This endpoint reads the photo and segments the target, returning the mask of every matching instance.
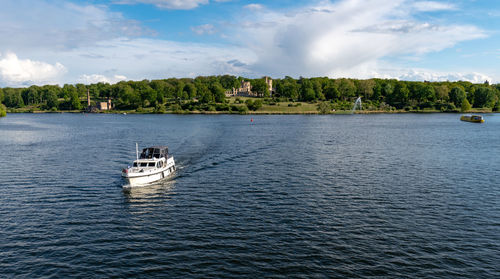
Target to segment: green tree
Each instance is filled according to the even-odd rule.
[[[314,90],[314,86],[310,79],[301,78],[300,80],[301,86],[300,91],[301,99],[304,101],[312,101],[316,99],[316,94]]]
[[[410,92],[405,82],[398,82],[395,86],[395,87],[391,94],[387,95],[387,103],[399,109],[403,108],[406,104],[407,104]]]
[[[496,100],[495,99],[495,92],[492,88],[488,87],[479,87],[479,88],[475,90],[474,99],[474,107],[481,108],[481,107],[485,107],[492,108],[494,105]]]
[[[128,82],[120,82],[115,84],[112,89],[112,93],[117,99],[115,103],[117,108],[122,109],[137,109],[141,104],[141,99],[140,97],[129,84]]]
[[[435,86],[435,90],[436,96],[438,99],[446,101],[449,99],[449,95],[450,91],[448,87],[449,86],[442,84],[444,85]]]
[[[54,87],[50,87],[48,88],[44,88],[42,94],[45,101],[44,109],[55,109],[58,107],[58,103],[57,92]]]
[[[82,107],[77,91],[71,91],[71,93],[69,97],[70,101],[71,108],[74,110],[80,110]]]
[[[464,99],[462,103],[461,110],[462,112],[466,112],[470,110],[471,110],[471,106],[467,99]]]
[[[354,97],[356,92],[356,88],[354,83],[352,80],[343,78],[335,81],[337,85],[338,90],[342,99],[345,100],[349,98]]]
[[[196,97],[196,86],[192,83],[187,83],[184,88],[183,90],[185,91],[190,100]]]
[[[238,79],[234,76],[230,75],[224,75],[219,77],[219,81],[221,85],[223,88],[228,90],[234,88],[238,88],[240,83]]]
[[[319,78],[314,78],[313,80],[312,78],[313,89],[315,93],[315,95],[314,99],[317,100],[324,100],[325,98],[325,96],[324,96],[321,82]]]
[[[41,102],[40,91],[41,91],[39,87],[35,85],[33,85],[28,88],[24,89],[22,92],[22,96],[24,104],[29,105],[39,104]]]
[[[466,98],[466,93],[462,86],[454,86],[451,90],[449,94],[449,97],[450,101],[454,103],[456,107],[461,107],[462,105],[463,100]]]
[[[251,82],[252,86],[252,91],[256,92],[260,97],[269,97],[270,94],[269,89],[265,81],[265,79],[261,78],[263,79],[256,79]]]
[[[363,96],[366,100],[370,99],[374,92],[375,83],[376,82],[371,79],[367,80],[360,80],[357,88],[358,92],[357,92],[359,96]]]
[[[276,86],[277,86],[277,93],[282,97],[291,98],[289,99],[298,100],[299,98],[299,86],[296,81],[296,80],[292,78],[287,76],[284,80],[280,81]]]
[[[326,86],[323,91],[326,99],[329,100],[338,100],[340,94],[337,88],[333,82],[326,85]]]
[[[375,101],[379,101],[381,99],[382,95],[382,90],[383,92],[382,85],[381,81],[377,79],[378,80],[374,80],[375,84],[375,85],[373,89],[373,94],[371,98],[371,99]]]
[[[20,108],[24,106],[25,105],[23,101],[23,99],[21,95],[21,91],[17,89],[11,88],[4,88],[4,103],[7,107],[12,108]]]
[[[431,102],[435,101],[435,91],[433,86],[426,82],[425,83],[419,82],[415,89],[415,99],[421,104],[425,102]]]
[[[201,83],[198,83],[197,86],[197,90],[198,98],[200,102],[206,104],[214,101],[214,99],[213,95],[206,85]]]
[[[86,98],[87,94],[87,93],[89,89],[86,85],[79,83],[75,85],[76,90],[78,95],[78,97],[85,98]],[[91,92],[90,91],[91,95],[93,92],[97,92],[98,91],[94,91],[95,89]],[[91,98],[95,98],[98,96],[91,96]]]
[[[215,82],[217,83],[212,83],[209,85],[209,89],[213,97],[214,101],[218,103],[222,103],[225,102],[225,91],[220,84],[221,83]]]

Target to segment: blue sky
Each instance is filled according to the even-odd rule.
[[[469,0],[447,1],[400,0],[262,1],[232,0],[94,0],[80,1],[42,0],[3,0],[0,11],[0,86],[28,86],[32,84],[51,84],[107,82],[114,83],[118,81],[229,74],[248,77],[270,76],[274,78],[319,76],[361,78],[395,78],[405,80],[466,80],[474,82],[500,82],[500,2],[496,0]]]

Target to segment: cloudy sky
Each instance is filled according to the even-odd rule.
[[[2,0],[0,7],[0,86],[28,86],[32,84],[92,83],[101,81],[113,83],[118,81],[229,74],[250,77],[269,75],[274,78],[318,76],[364,78],[376,77],[409,80],[459,80],[500,82],[500,0],[484,0],[425,1],[417,0],[341,0],[319,1],[287,0],[261,1],[233,0],[96,0],[76,1],[48,0]]]

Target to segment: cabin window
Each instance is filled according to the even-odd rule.
[[[155,163],[154,162],[150,162],[149,165],[149,167],[154,167],[155,165]]]
[[[137,167],[137,162],[134,162],[133,165],[133,167]]]
[[[147,165],[147,163],[141,163],[140,166],[142,167],[146,167]]]

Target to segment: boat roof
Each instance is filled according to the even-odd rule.
[[[147,149],[152,149],[150,148],[155,149],[168,149],[168,146],[149,146],[151,147],[147,147],[142,150]]]
[[[143,149],[140,155],[140,159],[146,159],[157,158],[166,157],[168,153],[168,147],[166,146],[152,146]]]

